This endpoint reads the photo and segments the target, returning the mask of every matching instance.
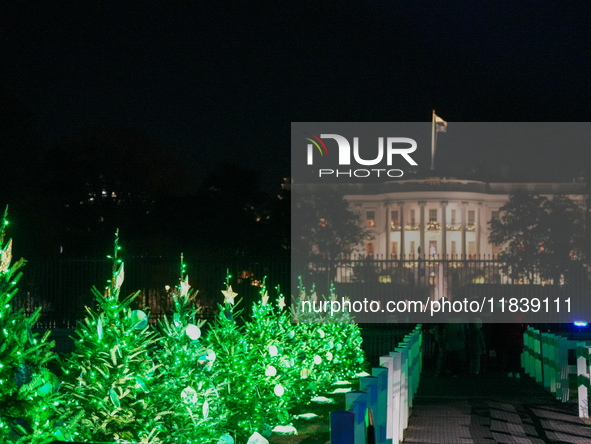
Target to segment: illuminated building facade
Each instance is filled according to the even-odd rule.
[[[508,200],[510,195],[520,190],[549,197],[556,195],[565,195],[581,206],[585,205],[585,184],[581,182],[563,183],[526,183],[486,182],[448,178],[426,178],[388,182],[381,184],[351,184],[343,185],[346,200],[350,203],[351,209],[359,214],[361,222],[374,237],[357,249],[357,253],[378,258],[411,258],[419,256],[429,258],[493,258],[499,253],[499,246],[488,242],[490,219],[500,218],[500,209]]]

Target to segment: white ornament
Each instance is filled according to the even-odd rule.
[[[272,377],[276,375],[277,373],[277,371],[275,367],[271,365],[269,365],[266,370],[265,375],[268,376]]]
[[[327,352],[326,357],[326,358],[328,361],[332,361],[333,357],[333,354],[331,352]]]
[[[276,346],[272,345],[269,348],[269,353],[271,357],[274,357],[278,355],[278,350]]]
[[[320,365],[322,361],[321,357],[317,355],[314,358],[314,363],[318,365]]]
[[[279,397],[283,396],[284,392],[284,389],[282,385],[281,384],[277,384],[274,389],[274,394]]]
[[[323,330],[322,329],[318,329],[318,333],[320,336],[320,338],[324,338],[325,336],[325,334]]]
[[[189,324],[186,328],[186,333],[187,335],[190,339],[195,340],[199,339],[201,335],[201,331],[200,328],[193,324]]]
[[[197,400],[197,392],[191,387],[187,387],[181,391],[181,398],[184,403],[189,404],[194,404]]]

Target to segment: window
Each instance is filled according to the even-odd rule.
[[[430,209],[429,212],[429,222],[437,222],[437,209]]]
[[[368,242],[366,245],[366,256],[374,256],[374,242]]]
[[[468,254],[471,256],[476,255],[476,242],[474,241],[469,241],[468,244]]]
[[[493,258],[496,259],[497,259],[500,252],[500,245],[498,244],[493,243],[492,246],[492,250]]]
[[[390,253],[392,258],[397,258],[398,256],[398,243],[397,241],[393,241],[392,243],[391,241],[391,249]]]
[[[451,255],[453,256],[457,255],[457,241],[451,241]]]
[[[399,211],[391,211],[391,222],[392,226],[397,226],[399,225],[398,212]]]
[[[410,248],[409,253],[413,255],[416,254],[415,247],[415,241],[410,241]]]
[[[437,254],[437,241],[430,241],[429,244],[429,256],[432,258],[436,256]]]
[[[373,211],[367,211],[366,214],[366,226],[369,227],[375,227],[375,212]]]
[[[415,214],[415,210],[413,209],[411,210],[410,211],[410,222],[411,226],[415,226],[416,225]]]
[[[468,226],[472,226],[475,225],[475,211],[473,210],[469,210],[468,213],[468,219],[467,224]]]
[[[500,213],[497,209],[497,211],[492,211],[492,219],[495,220],[499,220],[500,218]]]
[[[451,211],[451,225],[456,225],[456,211],[457,210],[453,209]]]

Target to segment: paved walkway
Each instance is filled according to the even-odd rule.
[[[422,375],[420,385],[416,396],[405,437],[404,443],[411,444],[443,443],[456,444],[492,444],[496,443],[519,444],[562,444],[566,443],[591,444],[591,427],[578,417],[576,404],[572,402],[564,404],[554,401],[546,391],[529,378],[511,379],[504,374],[492,373],[472,377],[466,376],[455,378],[436,378],[427,371]]]

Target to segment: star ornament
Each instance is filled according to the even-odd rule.
[[[5,273],[8,269],[10,265],[11,259],[12,261],[12,239],[10,239],[10,240],[4,249],[0,250],[0,271]]]
[[[180,282],[180,295],[183,296],[187,296],[190,288],[192,288],[191,287],[188,282],[188,275],[187,277],[186,275],[185,280]]]
[[[268,297],[268,293],[266,290],[262,297],[262,304],[265,305],[268,303],[269,295]]]
[[[223,289],[222,292],[224,294],[225,300],[224,298],[224,303],[229,303],[233,305],[234,305],[234,300],[236,295],[237,296],[238,294],[232,291],[232,288],[230,284],[225,292]]]
[[[316,292],[314,292],[311,297],[311,298],[313,302],[317,302],[318,296],[317,298]]]
[[[283,310],[285,307],[286,306],[285,301],[285,297],[281,296],[283,297],[279,298],[278,307],[279,305],[280,310]]]

